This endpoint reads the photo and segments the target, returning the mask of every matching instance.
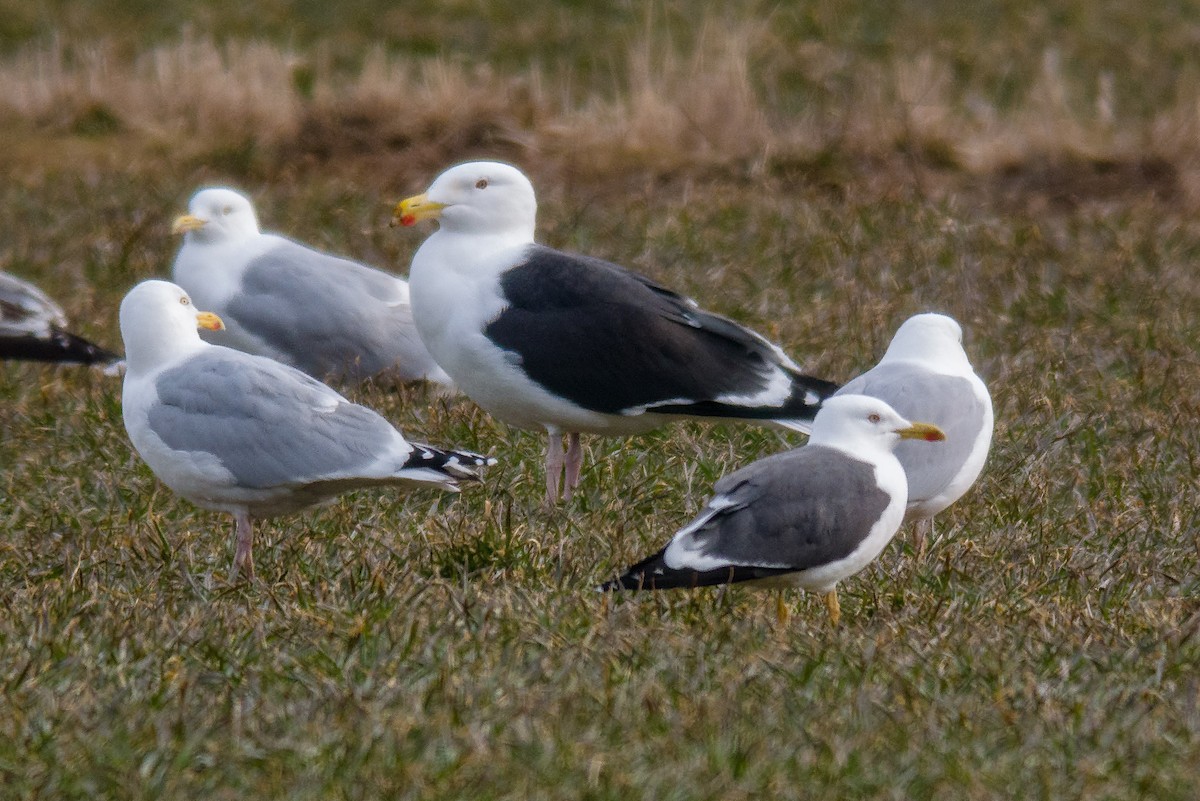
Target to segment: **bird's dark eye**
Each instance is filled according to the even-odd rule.
[[[872,413],[868,415],[868,420],[872,423],[879,423],[881,419],[880,415],[876,413]]]
[[[485,178],[480,178],[475,184],[475,188],[482,190],[488,187],[488,180]]]

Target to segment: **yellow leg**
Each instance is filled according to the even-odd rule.
[[[785,591],[780,590],[777,594],[777,602],[776,606],[777,622],[781,627],[785,625],[789,622],[790,612],[785,596]]]
[[[830,616],[833,626],[837,628],[840,624],[840,606],[837,594],[836,589],[831,589],[824,597]]]

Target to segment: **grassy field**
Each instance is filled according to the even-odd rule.
[[[1192,798],[1200,759],[1200,273],[1200,73],[1194,55],[1200,14],[1188,4],[1027,4],[964,15],[957,4],[826,3],[793,12],[758,3],[706,18],[695,3],[662,3],[649,12],[584,4],[262,4],[258,21],[233,4],[0,3],[0,165],[0,268],[34,280],[62,301],[83,334],[117,345],[116,304],[136,280],[168,274],[176,245],[167,228],[197,185],[224,181],[250,191],[266,227],[402,272],[425,231],[389,230],[390,207],[455,160],[492,155],[521,164],[540,190],[540,240],[625,263],[771,335],[817,374],[842,381],[872,365],[901,321],[919,310],[943,310],[964,323],[968,351],[994,393],[997,425],[992,454],[977,488],[940,517],[927,556],[918,560],[905,530],[873,566],[842,585],[843,626],[831,629],[818,597],[795,594],[790,624],[776,623],[773,596],[735,590],[603,599],[589,589],[661,543],[698,509],[721,474],[802,440],[751,427],[673,426],[633,440],[587,439],[582,495],[561,510],[541,511],[543,438],[500,426],[467,401],[370,386],[352,392],[419,440],[491,451],[501,463],[459,498],[368,491],[259,528],[256,583],[229,583],[232,522],[173,497],[133,454],[120,422],[120,381],[83,370],[0,364],[0,798],[939,798]]]

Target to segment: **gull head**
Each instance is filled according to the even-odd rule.
[[[425,193],[405,199],[396,206],[392,224],[409,226],[426,219],[438,220],[443,230],[471,233],[518,236],[532,242],[536,215],[536,199],[532,183],[519,169],[505,163],[481,161],[461,164],[446,170],[436,178]]]
[[[896,361],[916,361],[926,363],[942,372],[961,369],[964,365],[970,371],[969,362],[962,346],[963,332],[958,322],[946,315],[935,313],[922,313],[911,317],[902,324],[894,336],[881,362]]]
[[[173,283],[159,280],[147,280],[137,285],[127,293],[120,306],[119,319],[130,374],[149,369],[179,353],[203,346],[197,329],[220,330],[225,326],[216,314],[197,310],[186,292]]]
[[[852,394],[835,396],[824,401],[813,422],[810,443],[835,447],[851,453],[878,450],[891,451],[903,439],[922,440],[934,443],[945,439],[945,434],[937,426],[927,423],[911,422],[903,417],[884,401],[873,397]]]
[[[188,213],[176,218],[171,231],[199,242],[219,242],[236,240],[259,234],[259,226],[253,206],[247,197],[231,189],[218,187],[200,189],[193,195],[188,205]]]

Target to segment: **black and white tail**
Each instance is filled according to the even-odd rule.
[[[495,458],[467,451],[444,450],[422,444],[410,443],[413,450],[396,475],[405,478],[423,483],[432,483],[447,489],[456,490],[460,481],[481,481],[479,468],[496,464]]]
[[[694,416],[769,421],[805,433],[809,433],[811,422],[824,400],[836,393],[841,385],[779,366],[780,371],[785,373],[790,384],[788,396],[779,403],[757,403],[753,395],[748,394],[735,400],[707,400],[655,405],[649,407],[653,412]]]

